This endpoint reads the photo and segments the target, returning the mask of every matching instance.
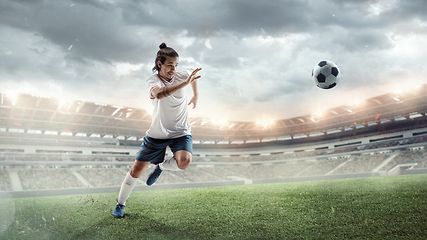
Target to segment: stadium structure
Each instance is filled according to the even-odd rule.
[[[427,131],[427,85],[422,85],[407,91],[394,92],[367,99],[358,104],[345,105],[329,109],[320,114],[307,115],[274,121],[269,123],[216,121],[201,117],[190,117],[194,144],[193,164],[186,171],[164,172],[157,183],[150,187],[145,186],[145,181],[150,169],[142,176],[136,190],[202,186],[213,186],[291,181],[296,181],[427,173],[426,159]],[[0,196],[10,196],[19,197],[118,191],[125,174],[129,169],[151,122],[151,114],[147,110],[82,101],[63,101],[50,97],[27,94],[1,93],[0,114]]]

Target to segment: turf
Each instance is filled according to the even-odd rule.
[[[124,218],[116,219],[111,214],[118,193],[106,194],[63,196],[0,200],[0,209],[2,216],[0,223],[0,239],[425,239],[427,235],[427,175],[413,175],[411,176],[381,177],[372,178],[254,185],[133,192],[127,202]]]

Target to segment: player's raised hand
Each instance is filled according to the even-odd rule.
[[[203,68],[198,68],[194,70],[193,71],[187,79],[186,81],[190,84],[194,82],[196,80],[202,76],[196,74]]]

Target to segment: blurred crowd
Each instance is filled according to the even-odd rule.
[[[410,147],[408,146],[402,150],[390,151],[384,151],[389,147],[426,142],[427,136],[405,140],[393,141],[363,145],[345,147],[329,150],[324,149],[312,151],[284,152],[266,155],[224,156],[209,156],[205,157],[195,156],[193,162],[216,163],[210,165],[194,164],[185,170],[176,172],[164,171],[156,184],[224,181],[235,180],[246,180],[269,179],[311,176],[318,176],[328,174],[338,174],[371,172],[382,164],[384,165],[379,171],[389,171],[398,164],[411,163],[416,164],[415,168],[427,168],[427,151],[424,146]],[[24,190],[59,189],[97,187],[120,186],[130,165],[125,167],[106,166],[91,166],[89,162],[134,162],[134,156],[82,156],[70,155],[28,154],[17,153],[12,155],[0,154],[0,160],[29,161],[82,161],[87,162],[84,166],[71,168],[61,167],[51,167],[46,165],[34,166],[29,165],[23,169],[16,170],[21,185]],[[0,168],[0,191],[12,191],[10,171],[6,165]],[[139,184],[143,184],[154,166],[150,166],[148,170],[141,176]],[[379,149],[379,151],[370,151],[373,149]]]

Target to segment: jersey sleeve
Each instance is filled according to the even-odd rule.
[[[160,83],[160,79],[157,78],[157,80],[155,77],[151,77],[147,80],[148,90],[148,91],[150,99],[155,99],[152,94],[152,90],[157,87],[161,87]]]

